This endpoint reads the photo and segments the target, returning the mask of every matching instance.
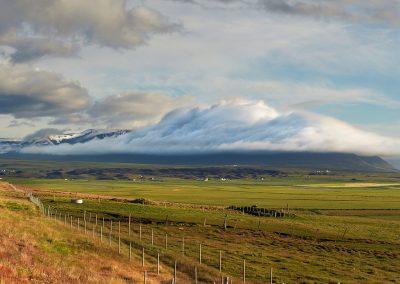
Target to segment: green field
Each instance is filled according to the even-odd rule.
[[[226,206],[232,205],[249,206],[256,205],[260,207],[275,208],[289,207],[295,209],[400,209],[400,182],[388,181],[373,181],[367,179],[350,182],[348,177],[344,178],[314,178],[313,180],[295,177],[284,179],[271,179],[262,181],[248,180],[232,180],[224,181],[216,180],[204,181],[173,179],[165,179],[158,181],[121,181],[77,180],[43,179],[10,179],[13,183],[42,189],[69,192],[75,192],[114,196],[126,198],[145,198],[157,201],[166,201],[193,204],[200,204]]]
[[[193,276],[194,265],[198,267],[200,280],[206,284],[219,280],[219,250],[223,256],[222,274],[232,276],[237,283],[241,280],[243,260],[246,260],[247,283],[265,283],[269,281],[269,269],[274,268],[274,283],[394,283],[400,282],[400,184],[396,178],[361,176],[355,181],[348,176],[306,178],[299,176],[261,180],[242,179],[225,181],[218,180],[200,181],[185,179],[164,179],[156,181],[120,181],[41,179],[8,179],[11,183],[37,190],[35,194],[63,220],[65,215],[73,218],[73,224],[76,228],[79,217],[82,230],[83,214],[88,218],[88,232],[94,229],[97,236],[101,228],[105,237],[109,236],[110,222],[114,224],[112,237],[114,249],[117,241],[116,223],[121,222],[121,241],[126,255],[129,242],[133,245],[134,254],[139,257],[143,247],[148,255],[148,261],[154,265],[157,253],[160,253],[161,260],[167,267],[173,267],[174,260],[178,260],[178,270],[189,278]],[[260,217],[226,209],[227,204],[282,209],[288,205],[293,215],[283,218]],[[85,196],[83,205],[70,204],[70,199],[75,193],[90,194]],[[150,205],[136,204],[128,201],[136,198],[147,198]],[[203,246],[203,264],[198,264],[199,244]],[[165,234],[168,234],[168,249],[164,249]],[[182,255],[182,241],[185,237],[185,255]],[[128,233],[128,221],[131,215],[131,234]],[[138,238],[140,227],[142,232],[142,239]],[[151,230],[155,236],[151,244]],[[100,200],[96,196],[109,197]],[[99,220],[95,226],[95,215]],[[223,228],[227,219],[227,229]],[[118,196],[121,200],[112,200]]]

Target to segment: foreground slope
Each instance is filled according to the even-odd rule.
[[[46,283],[139,283],[143,281],[143,270],[138,259],[131,262],[126,257],[121,257],[118,252],[100,244],[98,240],[91,238],[74,229],[67,228],[60,222],[45,218],[39,213],[38,209],[25,198],[23,194],[11,190],[8,184],[0,182],[0,221],[1,225],[0,236],[0,282],[11,283],[25,283],[29,282]],[[161,283],[165,275],[158,277],[150,272],[148,283]]]

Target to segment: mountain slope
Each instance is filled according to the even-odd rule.
[[[386,161],[377,156],[364,156],[348,153],[300,152],[237,151],[209,152],[194,154],[155,154],[132,153],[132,151],[128,153],[123,152],[114,154],[99,154],[82,152],[84,154],[67,154],[61,155],[58,147],[73,145],[80,146],[85,146],[89,145],[96,140],[102,140],[107,143],[108,147],[105,151],[110,148],[116,143],[119,145],[117,140],[111,140],[132,131],[126,130],[107,131],[90,129],[79,133],[73,133],[57,135],[49,135],[42,137],[36,137],[21,141],[0,139],[0,156],[7,157],[27,159],[40,159],[49,160],[72,161],[119,162],[154,164],[197,165],[259,165],[282,168],[301,168],[313,170],[320,170],[324,169],[335,170],[368,171],[372,172],[395,171],[394,167]],[[40,149],[56,149],[57,155],[49,154],[36,154],[21,153],[24,149],[34,148],[38,149],[40,153]],[[90,149],[93,147],[85,147]]]
[[[85,143],[96,139],[101,140],[107,138],[118,137],[131,131],[127,130],[112,130],[114,131],[90,129],[82,132],[62,134],[41,136],[22,140],[0,139],[0,154],[5,153],[14,152],[18,152],[22,149],[26,147],[33,146],[51,146],[65,144],[69,144],[71,145],[79,143]]]
[[[63,155],[20,154],[16,153],[0,155],[0,157],[39,160],[70,161],[111,162],[150,164],[181,165],[202,165],[233,165],[266,166],[270,168],[304,169],[311,170],[339,170],[352,171],[375,172],[392,172],[397,171],[393,166],[378,156],[368,157],[360,156],[355,154],[339,153],[321,153],[299,152],[256,152],[226,153],[201,154],[193,155],[156,155],[134,154],[115,154],[93,155]]]

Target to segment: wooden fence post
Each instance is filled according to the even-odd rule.
[[[167,251],[168,247],[168,236],[166,232],[165,237],[165,248]]]
[[[145,269],[144,274],[144,284],[148,283],[147,282],[147,272]]]
[[[158,252],[157,254],[157,275],[161,274],[160,273],[160,256]]]
[[[100,227],[100,240],[102,244],[103,241],[103,227]]]
[[[151,245],[154,245],[154,231],[152,227],[151,232]]]
[[[202,261],[202,246],[200,242],[199,247],[199,262],[201,265]]]
[[[142,238],[142,226],[140,222],[139,227],[139,239],[141,242]]]
[[[273,284],[273,269],[271,266],[270,271],[270,284]]]
[[[77,227],[79,231],[80,228],[80,220],[78,216],[77,223]]]
[[[219,271],[222,272],[222,252],[220,249],[219,254]]]
[[[246,262],[247,261],[243,260],[243,283],[247,282],[246,281]]]
[[[185,252],[185,239],[186,238],[182,237],[182,253],[184,256]]]
[[[145,250],[143,246],[142,251],[142,267],[146,266],[145,265]]]
[[[175,259],[174,268],[174,284],[178,283],[177,282],[177,262]]]
[[[131,213],[129,214],[128,225],[128,236],[131,236]]]
[[[195,275],[194,279],[195,277],[195,284],[199,283],[198,282],[198,275],[197,268],[195,265],[195,272],[194,270],[195,274],[194,277]]]
[[[228,229],[227,228],[227,215],[225,215],[224,220],[224,230]]]
[[[118,253],[121,254],[121,238],[119,233],[118,238]]]
[[[132,256],[132,244],[130,241],[129,248],[129,259],[131,262]]]

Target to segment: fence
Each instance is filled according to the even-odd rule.
[[[143,225],[139,224],[139,230],[137,234],[138,241],[134,241],[125,239],[121,239],[121,221],[118,221],[118,229],[115,229],[115,225],[112,220],[99,219],[96,213],[94,217],[90,212],[88,218],[86,211],[83,212],[82,218],[70,215],[69,213],[58,212],[49,206],[45,207],[42,201],[30,192],[25,192],[28,199],[39,208],[40,212],[49,219],[57,220],[69,228],[78,230],[102,243],[107,244],[106,239],[108,236],[108,245],[111,250],[117,246],[119,255],[126,253],[127,260],[131,261],[133,258],[132,249],[140,250],[140,258],[143,269],[143,283],[147,283],[148,279],[148,272],[150,261],[156,262],[154,269],[159,276],[160,274],[160,261],[164,258],[164,263],[170,264],[173,269],[173,276],[171,283],[176,284],[179,280],[177,274],[180,268],[181,272],[191,276],[196,284],[200,279],[200,268],[206,269],[212,267],[218,270],[220,275],[220,280],[213,282],[230,284],[234,279],[225,273],[223,269],[224,258],[225,252],[218,250],[214,265],[205,263],[205,257],[204,252],[205,248],[205,244],[198,244],[198,255],[197,264],[192,267],[192,271],[188,271],[188,267],[184,262],[188,240],[183,237],[180,240],[180,244],[175,241],[175,247],[181,246],[182,257],[179,262],[175,260],[171,263],[170,259],[177,256],[168,252],[172,245],[171,241],[173,238],[167,234],[160,236],[155,235],[154,230],[151,229],[150,243],[145,243],[143,237]],[[122,223],[127,231],[129,237],[133,236],[131,217],[130,215],[127,223]],[[243,259],[242,272],[242,282],[245,283],[249,280],[246,274],[246,259]],[[269,274],[270,283],[273,283],[272,267]],[[12,189],[19,191],[15,186]],[[226,220],[224,224],[226,229]],[[158,239],[158,243],[154,242]],[[162,256],[159,252],[163,252]]]

